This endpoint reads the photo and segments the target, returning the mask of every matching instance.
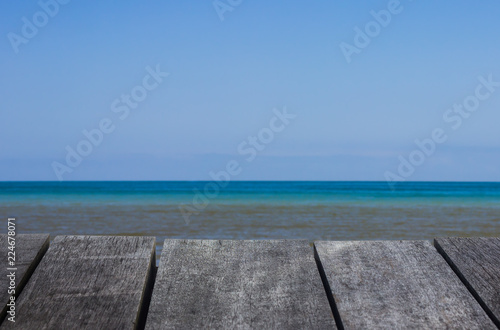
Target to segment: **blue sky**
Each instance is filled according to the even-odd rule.
[[[465,180],[500,181],[500,88],[491,91],[482,87],[488,94],[455,130],[443,117],[448,110],[474,94],[482,78],[500,82],[500,2],[491,0],[479,2],[391,1],[233,1],[165,1],[71,1],[54,7],[55,0],[42,1],[53,15],[44,14],[40,2],[30,1],[5,1],[0,4],[0,180],[211,180],[210,174],[224,170],[232,159],[242,167],[233,180],[385,180],[389,172],[404,180]],[[282,130],[274,132],[252,160],[239,151],[250,148],[249,136],[264,137],[276,112],[284,110],[296,116]],[[113,128],[77,162],[68,163],[68,148],[83,151],[88,139],[82,132],[98,129],[102,120],[109,120]],[[111,110],[115,99],[123,107],[122,95],[141,90],[144,80],[156,86],[121,119],[122,112]],[[366,34],[366,26],[376,28],[378,23],[379,31],[370,29],[369,44],[351,55],[349,64],[340,46],[343,42],[355,47],[356,27]],[[441,129],[448,138],[426,154],[414,142],[431,138],[434,129]],[[414,152],[425,157],[403,175],[399,168]],[[391,14],[390,22],[382,26],[370,12]],[[150,72],[158,69],[169,74],[155,81]],[[36,33],[23,25],[36,23]]]

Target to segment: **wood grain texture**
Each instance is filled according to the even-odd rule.
[[[155,260],[155,237],[99,236],[57,236],[53,242],[18,299],[16,323],[3,321],[2,327],[24,329],[133,329],[137,327],[143,299]]]
[[[481,307],[442,257],[428,241],[375,241],[353,242],[328,242],[324,241],[315,243],[316,250],[334,300],[343,326],[349,329],[495,329],[495,326]]]
[[[299,329],[322,329],[335,328],[335,324],[314,258],[313,251],[307,241],[268,240],[264,241],[165,240],[145,329],[196,329],[200,328],[227,329],[278,329],[282,328]]]
[[[29,279],[38,264],[47,250],[49,245],[49,234],[19,234],[15,236],[15,268],[18,268],[15,272],[16,296],[20,293]],[[0,315],[0,319],[6,315],[7,306],[6,305],[9,299],[8,289],[10,280],[6,276],[11,272],[6,269],[11,266],[8,265],[8,252],[10,252],[8,242],[7,234],[0,234],[0,301],[3,307],[2,311]]]
[[[435,246],[466,285],[498,327],[500,327],[500,238],[436,238],[434,242]]]

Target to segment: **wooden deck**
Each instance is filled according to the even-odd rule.
[[[500,328],[500,238],[437,238],[432,245],[429,241],[320,241],[313,244],[302,240],[272,240],[252,241],[212,240],[165,240],[159,266],[155,266],[155,238],[124,236],[58,236],[49,244],[49,234],[21,235],[15,237],[15,266],[8,264],[7,235],[0,235],[1,270],[0,277],[0,297],[3,301],[1,329],[189,329],[205,328],[272,329],[496,329]],[[8,291],[15,281],[15,307]]]

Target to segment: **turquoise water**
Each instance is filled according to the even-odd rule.
[[[231,182],[225,188],[214,182],[0,182],[0,213],[4,218],[16,216],[18,233],[48,233],[52,235],[71,234],[115,235],[119,234],[157,236],[158,253],[165,238],[252,239],[285,238],[303,238],[311,240],[420,239],[431,239],[437,236],[500,236],[500,183],[449,183],[411,182],[398,184],[392,188],[384,182]],[[4,225],[0,232],[7,231]]]

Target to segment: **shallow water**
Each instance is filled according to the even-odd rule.
[[[302,238],[310,240],[429,239],[439,236],[500,236],[500,183],[401,183],[391,189],[385,182],[232,182],[217,192],[218,183],[213,182],[0,182],[0,213],[4,218],[17,217],[17,233],[49,233],[53,236],[65,234],[119,235],[144,235],[157,237],[157,256],[161,251],[164,238],[249,239],[279,239]],[[6,221],[0,232],[6,233]]]

